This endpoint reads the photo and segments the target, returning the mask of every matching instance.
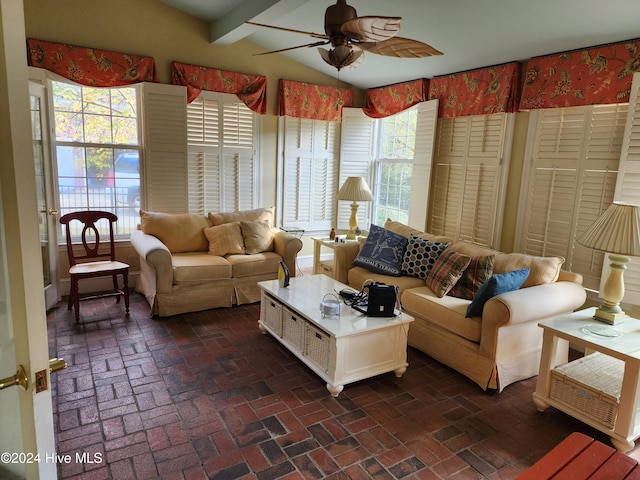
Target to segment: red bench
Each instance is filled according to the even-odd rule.
[[[637,461],[607,445],[578,432],[574,432],[518,477],[517,480],[543,480],[547,479],[560,480],[640,480],[640,467]]]

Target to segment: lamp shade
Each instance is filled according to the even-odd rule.
[[[640,206],[614,202],[594,223],[582,236],[577,242],[586,247],[605,252],[629,256],[640,256]]]
[[[348,177],[340,189],[337,195],[337,200],[360,201],[373,201],[374,198],[364,178],[362,177]]]

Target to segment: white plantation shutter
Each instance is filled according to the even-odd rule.
[[[438,105],[437,99],[418,104],[417,122],[411,185],[411,198],[409,208],[408,225],[421,231],[425,231],[426,227],[431,171],[434,150]]]
[[[241,102],[236,96],[211,92],[203,92],[196,100],[187,106],[189,163],[189,211],[193,213],[221,212],[250,209],[255,207],[256,189],[255,183],[256,179],[255,150],[256,115]]]
[[[337,191],[337,177],[340,136],[340,123],[289,117],[284,117],[280,120],[283,127],[283,166],[282,171],[283,185],[281,197],[282,225],[287,228],[299,228],[309,231],[327,231],[331,228],[335,213],[335,195]]]
[[[627,107],[622,105],[604,105],[540,110],[531,114],[531,130],[527,156],[530,160],[530,170],[523,192],[526,196],[522,218],[522,244],[516,247],[525,253],[544,256],[561,256],[566,259],[563,268],[583,275],[585,287],[597,289],[601,274],[602,254],[578,245],[576,241],[612,201]]]
[[[172,213],[185,213],[188,207],[187,147],[186,102],[186,87],[153,83],[144,83],[140,85],[142,100],[142,112],[144,147],[144,189],[146,200],[144,204],[148,210]]]
[[[510,156],[510,139],[514,118],[513,114],[499,114],[439,119],[436,135],[437,139],[436,154],[434,159],[432,204],[430,210],[430,232],[445,235],[489,247],[498,248],[500,239],[502,202],[504,194],[507,161]]]
[[[640,73],[634,73],[633,80],[620,157],[619,172],[616,183],[614,199],[618,201],[640,205]],[[640,258],[633,256],[624,275],[625,291],[623,302],[640,306]],[[602,286],[608,275],[608,260],[604,260],[605,266],[602,277]]]
[[[351,176],[359,176],[364,178],[368,186],[372,189],[372,166],[374,159],[374,144],[375,120],[365,115],[360,108],[342,108],[342,141],[340,147],[340,164],[338,185],[337,190],[341,187],[347,178]],[[350,202],[346,201],[338,201],[337,229],[348,230],[351,213]],[[357,214],[359,227],[364,230],[368,230],[370,225],[372,207],[371,202],[358,202],[359,207]],[[333,199],[338,194],[336,189]]]

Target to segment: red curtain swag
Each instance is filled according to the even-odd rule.
[[[260,114],[266,114],[266,85],[267,81],[265,76],[226,71],[208,67],[191,65],[172,61],[171,75],[173,84],[187,86],[187,102],[189,103],[196,99],[202,90],[225,93],[236,94],[241,101],[250,109]]]
[[[278,89],[278,108],[277,115],[328,121],[341,121],[343,107],[351,107],[353,103],[353,93],[350,89],[321,86],[302,82],[280,79]]]
[[[475,115],[490,114],[517,111],[520,89],[521,65],[518,61],[510,63],[471,71],[438,77],[431,79],[429,89],[429,100],[439,99],[439,107],[438,117],[442,118]]]
[[[418,79],[412,81],[400,83],[378,88],[369,89],[366,93],[365,106],[363,112],[370,117],[377,118],[382,118],[396,114],[416,104],[427,100],[429,81],[428,79]]]
[[[28,55],[28,65],[46,69],[82,85],[97,87],[107,87],[122,86],[142,82],[158,82],[153,57],[140,56],[90,48],[32,39],[27,39]]]
[[[640,39],[535,58],[528,61],[520,106],[521,110],[544,108],[568,107],[597,104],[624,103],[629,101],[633,73],[640,71]]]

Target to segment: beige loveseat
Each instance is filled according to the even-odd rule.
[[[454,242],[446,237],[439,237],[417,231],[399,223],[388,220],[383,227],[409,238],[411,234],[439,243],[446,243],[451,250],[472,257],[492,256],[492,274],[500,274],[528,268],[530,272],[521,288],[494,296],[485,303],[478,316],[465,317],[472,300],[455,297],[449,294],[439,297],[428,287],[425,279],[405,275],[393,276],[374,273],[360,266],[351,266],[363,243],[348,242],[336,248],[334,266],[339,280],[358,290],[370,280],[399,286],[402,309],[415,318],[408,331],[408,344],[422,351],[466,376],[483,388],[501,391],[505,386],[538,374],[543,330],[537,325],[540,321],[573,311],[584,304],[586,297],[581,275],[560,270],[564,259],[560,257],[538,257],[514,253],[508,254],[460,241]],[[568,345],[564,342],[558,349],[556,365],[567,361]]]
[[[297,254],[303,246],[301,240],[293,235],[272,227],[273,207],[239,212],[202,215],[194,214],[173,214],[141,211],[141,222],[138,230],[132,233],[131,242],[140,257],[140,270],[136,290],[145,295],[153,315],[166,316],[209,309],[257,302],[260,298],[259,281],[277,278],[279,262],[284,261],[291,275],[295,275]]]

